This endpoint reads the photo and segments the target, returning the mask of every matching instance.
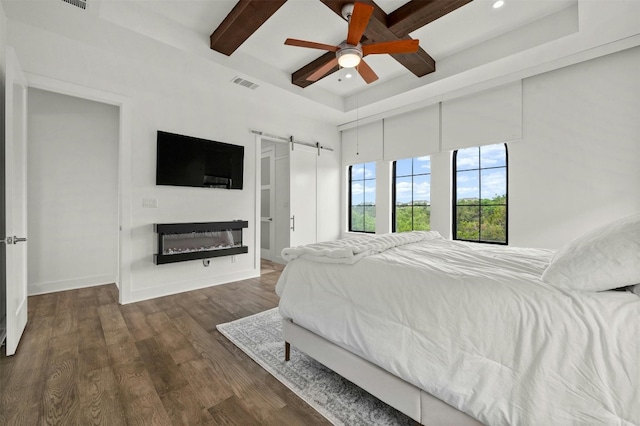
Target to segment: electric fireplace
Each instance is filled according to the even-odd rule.
[[[163,264],[177,262],[248,253],[248,247],[243,245],[242,230],[248,227],[248,221],[236,220],[234,221],[218,222],[184,223],[154,224],[154,230],[158,235],[158,250],[154,257],[154,264]]]

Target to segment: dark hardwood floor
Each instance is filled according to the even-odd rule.
[[[276,270],[257,278],[127,305],[119,305],[115,284],[29,297],[29,321],[16,355],[10,357],[0,354],[0,425],[253,425],[324,425],[330,423],[216,331],[216,325],[275,307],[279,301],[273,290],[280,272]]]

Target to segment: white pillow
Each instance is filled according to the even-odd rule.
[[[559,288],[589,291],[602,291],[636,284],[640,283],[640,212],[587,233],[566,245],[556,252],[550,263],[542,275],[542,280],[547,283]]]

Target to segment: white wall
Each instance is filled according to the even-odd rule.
[[[270,89],[261,87],[253,91],[231,83],[233,72],[201,58],[196,57],[101,21],[89,22],[65,21],[68,32],[76,25],[83,32],[81,37],[67,38],[15,21],[9,21],[9,37],[26,72],[117,94],[127,98],[132,110],[131,156],[120,167],[131,167],[131,188],[124,188],[124,194],[130,194],[132,209],[123,213],[132,225],[131,235],[121,236],[131,241],[131,290],[125,301],[140,300],[259,275],[259,249],[256,236],[256,141],[249,129],[256,129],[275,134],[293,135],[302,140],[318,140],[339,152],[339,135],[335,127],[296,113],[284,102],[262,102],[254,92]],[[245,146],[245,162],[244,189],[240,191],[218,189],[165,187],[155,186],[155,137],[158,129]],[[156,236],[153,232],[153,223],[249,219],[249,228],[244,231],[244,244],[249,247],[249,254],[238,255],[235,263],[228,257],[214,258],[207,269],[199,260],[158,266],[153,264],[153,254],[156,249]],[[324,235],[335,239],[339,234],[339,223],[333,219],[339,216],[339,202],[337,196],[334,205],[325,205],[319,214]],[[158,208],[142,208],[143,198],[158,199]],[[335,194],[340,193],[336,183]]]
[[[117,274],[118,234],[118,159],[119,109],[114,106],[35,89],[29,89],[27,176],[29,245],[28,250],[28,294],[36,294],[115,282]]]
[[[556,248],[591,228],[618,218],[640,211],[640,48],[634,48],[527,79],[523,81],[523,141],[509,144],[509,207],[510,241],[512,245]]]
[[[443,237],[448,239],[452,238],[452,171],[452,151],[445,151],[431,155],[431,229],[440,233]]]
[[[557,248],[588,230],[640,210],[640,77],[640,48],[635,47],[522,80],[522,90],[510,83],[505,93],[513,92],[512,100],[518,100],[518,114],[504,126],[504,117],[489,118],[480,123],[497,135],[506,129],[505,140],[489,140],[477,142],[492,143],[507,142],[521,125],[522,138],[508,142],[509,168],[509,244],[515,246]],[[415,144],[400,138],[389,140],[380,133],[383,126],[379,122],[366,125],[361,133],[368,136],[359,140],[360,151],[369,154],[365,161],[377,161],[377,223],[377,233],[389,232],[388,220],[390,207],[388,182],[391,178],[387,161],[381,160],[381,149],[390,144]],[[451,238],[451,166],[452,150],[443,149],[432,155],[431,192],[431,227],[446,237]],[[343,132],[343,171],[356,157],[352,156],[354,128]],[[424,140],[424,154],[428,154],[433,145],[432,140]],[[498,110],[487,107],[484,115],[489,116]],[[347,228],[346,213],[343,218],[343,233]],[[343,185],[343,200],[347,200],[346,185]],[[469,126],[464,120],[459,126]],[[494,94],[503,90],[499,86]],[[378,129],[373,135],[370,129]]]

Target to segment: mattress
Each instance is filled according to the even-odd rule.
[[[557,289],[541,281],[540,277],[553,255],[553,251],[447,241],[430,237],[404,243],[378,245],[379,249],[352,251],[358,258],[356,262],[323,261],[322,256],[331,258],[331,247],[321,245],[308,257],[301,251],[285,268],[276,287],[282,316],[394,374],[488,425],[640,425],[640,298],[628,292],[575,292]],[[348,243],[342,241],[339,250],[348,252]]]

